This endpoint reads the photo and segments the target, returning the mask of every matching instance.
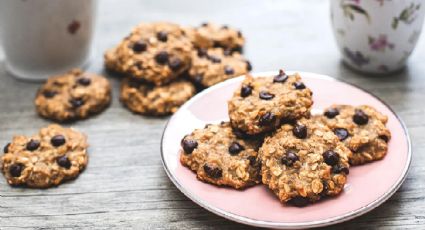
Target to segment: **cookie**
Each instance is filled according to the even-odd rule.
[[[355,165],[359,165],[373,161],[382,159],[386,155],[388,147],[387,143],[391,137],[391,133],[385,126],[388,118],[370,106],[364,105],[359,106],[341,105],[333,105],[325,110],[322,119],[335,133],[344,144],[353,152],[352,157],[350,157],[350,164]]]
[[[240,87],[235,92],[232,98],[228,103],[229,115],[232,126],[248,134],[252,135],[274,130],[283,122],[293,120],[310,115],[310,108],[313,103],[311,90],[304,85],[299,74],[287,75],[282,69],[279,74],[273,77],[258,77],[246,76]]]
[[[170,23],[158,22],[156,23],[143,23],[134,28],[130,35],[123,40],[117,47],[109,50],[105,53],[105,66],[109,69],[113,70],[117,72],[124,73],[134,78],[141,79],[156,85],[163,85],[175,79],[189,68],[191,61],[191,52],[193,48],[191,41],[180,26]]]
[[[193,80],[196,84],[202,87],[209,87],[225,80],[245,74],[251,70],[251,64],[244,58],[238,53],[231,53],[224,50],[220,48],[213,48],[211,49],[201,49],[192,52],[192,65],[189,71],[189,75]]]
[[[188,100],[196,93],[195,88],[191,82],[184,80],[180,80],[174,81],[167,85],[161,86],[156,86],[144,83],[142,83],[136,79],[131,78],[127,78],[122,81],[120,100],[130,110],[136,113],[148,115],[167,115],[176,112],[179,107]]]
[[[84,72],[78,69],[74,69],[65,74],[51,77],[46,82],[38,91],[36,95],[35,102],[36,109],[39,115],[46,118],[61,122],[66,121],[86,118],[91,115],[98,113],[105,109],[110,104],[111,98],[111,86],[108,80],[101,76]]]
[[[203,23],[200,27],[194,28],[186,28],[187,34],[191,39],[195,47],[200,48],[217,48],[217,47],[232,51],[241,52],[245,43],[245,39],[241,32],[226,25],[220,25],[212,23]]]
[[[65,181],[75,178],[81,173],[86,166],[88,161],[87,149],[88,145],[86,136],[76,130],[69,128],[65,128],[58,125],[50,125],[39,130],[39,133],[30,137],[22,136],[15,136],[12,141],[4,147],[4,154],[1,158],[1,169],[7,181],[11,185],[24,185],[35,188],[46,188],[58,185]]]
[[[260,173],[260,164],[257,160],[257,152],[261,141],[250,139],[241,139],[232,129],[228,121],[220,124],[211,124],[202,129],[196,129],[191,134],[184,137],[181,142],[182,150],[180,157],[181,163],[196,173],[199,180],[217,185],[228,186],[239,189],[254,185],[260,182],[259,171]]]
[[[285,124],[271,136],[266,138],[262,146],[259,151],[259,158],[262,162],[262,182],[268,186],[283,203],[288,203],[297,206],[303,206],[321,199],[328,196],[336,196],[342,192],[349,172],[349,165],[348,160],[352,152],[345,145],[341,143],[336,135],[319,119],[314,117],[311,119],[302,118],[293,125]]]

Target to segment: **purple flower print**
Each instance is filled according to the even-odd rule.
[[[349,48],[345,47],[344,48],[344,53],[348,59],[349,59],[356,65],[360,67],[364,65],[369,63],[370,61],[370,59],[362,54],[360,51],[355,51],[355,52],[350,50]]]
[[[386,35],[379,35],[379,37],[375,38],[376,37],[369,36],[368,40],[369,42],[369,46],[371,50],[376,51],[384,52],[387,49],[385,48],[393,49],[395,44],[388,42],[387,37]]]

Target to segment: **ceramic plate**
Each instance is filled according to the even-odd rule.
[[[241,83],[243,77],[234,78],[211,87],[198,94],[181,107],[179,111],[171,117],[164,131],[161,147],[163,164],[166,172],[177,188],[193,201],[211,212],[231,220],[250,225],[256,226],[278,228],[299,228],[325,226],[345,221],[354,218],[372,210],[384,202],[393,195],[405,179],[411,160],[410,142],[406,128],[398,116],[385,104],[381,100],[369,93],[355,86],[339,81],[327,76],[311,73],[300,72],[304,82],[314,93],[313,113],[322,111],[326,107],[332,104],[370,105],[389,117],[387,125],[392,134],[387,156],[382,160],[360,166],[350,168],[350,173],[343,193],[335,198],[331,198],[303,208],[284,206],[265,186],[259,185],[240,191],[229,188],[219,187],[204,183],[196,179],[196,174],[184,167],[179,163],[180,143],[182,138],[196,128],[201,128],[208,123],[217,123],[224,120],[228,120],[227,103],[234,91]],[[275,76],[277,72],[256,73],[254,76]]]

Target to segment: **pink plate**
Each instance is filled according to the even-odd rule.
[[[227,102],[244,77],[235,78],[216,85],[205,90],[191,99],[174,115],[170,119],[164,131],[162,142],[162,158],[164,167],[169,177],[179,190],[196,203],[214,213],[234,221],[255,226],[287,229],[288,228],[300,228],[324,226],[341,222],[354,218],[372,210],[387,200],[400,187],[406,176],[411,160],[410,142],[407,130],[398,116],[386,105],[379,99],[367,92],[352,85],[338,81],[330,77],[312,73],[300,72],[304,82],[314,93],[314,111],[318,112],[332,104],[348,104],[357,105],[364,104],[371,105],[389,117],[387,125],[392,134],[387,155],[383,160],[361,166],[351,168],[349,177],[343,193],[335,198],[331,198],[303,208],[291,207],[282,205],[274,195],[264,186],[259,185],[242,191],[226,188],[218,187],[198,181],[195,174],[179,163],[180,142],[183,137],[194,129],[203,127],[206,123],[217,123],[224,120],[228,120],[227,107]],[[254,76],[275,76],[277,72],[267,72],[265,73],[254,74]]]

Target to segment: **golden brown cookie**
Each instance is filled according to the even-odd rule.
[[[193,48],[191,41],[186,35],[182,27],[175,24],[162,22],[154,23],[142,23],[132,30],[131,34],[127,37],[116,47],[109,50],[105,53],[105,66],[109,69],[117,72],[124,73],[134,78],[141,79],[156,85],[163,85],[175,79],[190,67],[191,59],[191,52]]]
[[[351,151],[341,143],[336,135],[319,119],[313,117],[312,119],[302,118],[293,125],[285,124],[271,136],[266,138],[262,146],[259,151],[259,158],[262,162],[262,180],[276,195],[280,201],[298,206],[303,206],[327,196],[335,196],[342,192],[349,172],[349,166],[348,159],[351,155]]]
[[[39,133],[30,137],[22,136],[15,136],[11,143],[7,144],[4,149],[4,154],[1,158],[1,169],[7,181],[11,185],[25,185],[35,188],[45,188],[61,184],[63,182],[77,177],[83,170],[86,166],[88,161],[87,151],[88,143],[85,135],[71,128],[64,128],[58,125],[50,125],[39,130]]]
[[[260,182],[259,172],[260,170],[260,165],[257,161],[257,152],[260,144],[260,140],[247,139],[243,139],[237,136],[232,129],[228,121],[220,124],[211,124],[202,129],[196,129],[191,134],[184,137],[181,144],[183,150],[180,156],[181,163],[193,171],[197,173],[198,179],[212,184],[228,186],[239,189],[254,185]]]
[[[391,133],[385,126],[388,118],[370,106],[364,105],[359,106],[341,105],[334,105],[324,110],[324,115],[320,117],[334,132],[345,145],[353,152],[352,157],[350,157],[350,164],[355,165],[360,165],[369,162],[382,159],[386,155],[388,147],[387,143],[391,137]]]
[[[229,115],[232,126],[248,134],[252,135],[274,130],[281,125],[283,121],[298,119],[304,117],[309,116],[311,107],[313,103],[311,90],[304,85],[299,74],[287,75],[281,70],[279,74],[273,77],[253,77],[248,75],[236,91],[231,99],[228,103]]]
[[[137,113],[148,115],[167,115],[176,112],[178,108],[188,100],[196,93],[195,88],[191,82],[184,80],[180,80],[174,81],[167,85],[161,86],[156,86],[144,83],[142,83],[136,79],[130,78],[126,78],[122,81],[120,100],[130,110]]]
[[[189,75],[194,81],[194,82],[202,87],[209,87],[213,85],[231,78],[239,76],[248,73],[251,69],[251,64],[243,57],[238,53],[232,53],[225,51],[221,48],[213,48],[211,49],[201,49],[192,52],[192,65],[189,71]]]
[[[79,69],[75,69],[64,74],[56,76],[50,77],[44,85],[38,90],[35,101],[36,110],[40,116],[60,122],[78,119],[83,119],[93,114],[99,113],[109,105],[111,100],[111,87],[109,81],[104,77],[90,73],[83,72]]]
[[[194,28],[186,28],[187,34],[191,39],[195,47],[200,48],[222,48],[226,50],[234,51],[238,52],[242,52],[245,41],[245,39],[240,31],[230,27],[226,25],[220,25],[213,23],[203,23],[200,27]]]

